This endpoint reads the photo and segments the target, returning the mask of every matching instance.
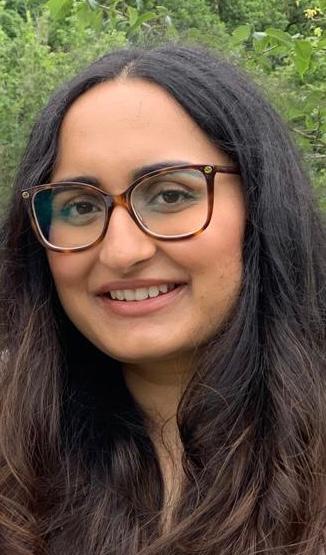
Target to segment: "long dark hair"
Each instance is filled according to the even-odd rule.
[[[169,44],[149,49],[125,48],[105,55],[60,89],[48,103],[34,127],[18,173],[9,209],[1,229],[0,312],[0,552],[6,555],[76,555],[177,555],[181,554],[222,555],[263,553],[317,555],[325,522],[326,425],[325,342],[325,235],[312,190],[284,124],[244,73],[205,49]],[[214,143],[239,164],[248,208],[248,218],[243,249],[244,270],[242,288],[232,314],[219,333],[200,350],[195,371],[179,404],[177,420],[184,451],[183,460],[185,478],[169,532],[159,526],[165,491],[157,455],[146,428],[146,418],[124,384],[118,362],[101,353],[79,333],[66,316],[57,297],[44,251],[34,236],[20,197],[20,190],[49,180],[56,157],[59,130],[63,117],[76,98],[91,87],[124,74],[127,79],[139,78],[155,83],[170,93]]]

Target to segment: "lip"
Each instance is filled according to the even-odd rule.
[[[108,282],[100,287],[95,291],[95,294],[102,295],[114,290],[121,290],[142,288],[146,288],[163,284],[175,284],[179,285],[187,283],[184,281],[169,279],[159,278],[161,279],[148,279],[126,280],[121,280]]]
[[[184,293],[188,285],[183,283],[178,286],[178,287],[167,293],[153,298],[149,298],[142,301],[120,301],[111,299],[103,295],[98,297],[101,304],[107,311],[124,316],[141,316],[146,315],[170,306],[170,305],[178,300]]]

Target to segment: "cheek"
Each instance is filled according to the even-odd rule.
[[[201,234],[195,237],[191,241],[173,245],[174,258],[184,267],[192,282],[192,292],[197,314],[203,322],[209,323],[209,331],[214,331],[215,327],[220,325],[227,316],[238,296],[241,288],[243,269],[243,242],[245,226],[245,218],[242,206],[235,210],[229,210],[212,217],[210,226]]]
[[[205,333],[202,339],[204,341],[215,334],[218,330],[228,318],[239,296],[241,288],[243,271],[242,250],[241,242],[226,244],[219,248],[215,241],[214,246],[210,251],[210,256],[202,257],[201,265],[198,265],[198,273],[194,280],[194,298],[197,299],[196,304],[201,321],[204,322]]]
[[[217,303],[224,303],[228,305],[234,301],[239,291],[242,282],[243,264],[243,248],[244,226],[244,220],[239,220],[224,222],[224,226],[220,221],[216,225],[214,221],[207,240],[206,256],[203,256],[201,269],[202,277],[202,285],[204,289],[207,281],[207,290],[211,291],[211,295]],[[204,245],[201,250],[205,252]]]
[[[211,256],[202,261],[202,265],[198,267],[197,282],[198,292],[203,300],[206,311],[210,312],[215,309],[222,313],[228,310],[228,306],[232,305],[238,295],[242,281],[243,265],[241,244],[236,248],[233,244],[229,249],[217,250],[215,244],[215,249],[211,252]]]
[[[59,293],[67,288],[74,288],[82,287],[85,280],[92,265],[92,260],[88,253],[59,253],[48,251],[48,261],[52,275]]]
[[[235,275],[241,273],[242,267],[242,258],[244,231],[245,224],[244,220],[226,221],[217,221],[212,219],[209,227],[201,234],[193,238],[188,242],[181,243],[176,243],[169,248],[171,257],[178,261],[180,265],[187,269],[189,273],[198,276],[206,277],[208,280],[212,277],[222,280],[233,274]]]

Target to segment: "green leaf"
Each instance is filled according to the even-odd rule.
[[[73,1],[71,0],[48,0],[44,5],[45,8],[49,10],[51,18],[55,20],[57,20],[65,17],[72,7]]]
[[[136,25],[139,26],[143,23],[157,18],[157,15],[153,12],[146,12],[145,14],[141,15],[137,18]]]
[[[267,47],[269,43],[269,39],[266,34],[264,34],[265,36],[258,39],[255,37],[254,36],[253,42],[253,46],[256,52],[260,53],[264,51]]]
[[[326,38],[322,38],[324,39],[319,40],[317,44],[318,48],[322,49],[326,48]]]
[[[157,15],[153,12],[147,12],[141,15],[138,15],[136,20],[130,27],[127,34],[132,35],[144,22],[149,21],[157,18]]]
[[[269,37],[290,47],[292,47],[293,43],[291,35],[279,29],[272,28],[268,28],[265,32]]]
[[[130,6],[127,7],[128,17],[130,26],[134,26],[135,25],[138,18],[138,10],[135,8]]]
[[[303,58],[310,59],[312,52],[312,46],[310,42],[306,40],[300,40],[296,42],[295,47],[296,54]]]
[[[169,13],[169,11],[166,6],[158,5],[157,4],[156,9],[157,13],[160,15],[165,16],[163,15],[168,15]]]
[[[276,45],[266,52],[266,55],[269,56],[285,56],[289,54],[289,49],[286,45],[282,44],[278,45]]]
[[[258,41],[259,41],[265,38],[268,35],[264,32],[254,32],[253,34],[253,38]]]
[[[98,7],[98,2],[95,0],[87,0],[88,5],[89,3],[90,8],[95,9]]]
[[[309,68],[311,59],[312,51],[312,47],[311,43],[305,40],[298,40],[295,44],[295,56],[294,61],[296,69],[302,78]]]
[[[251,31],[251,25],[241,25],[237,27],[236,27],[233,32],[231,36],[231,43],[234,45],[239,45],[246,41],[250,37]]]
[[[314,131],[316,128],[317,123],[315,118],[314,118],[309,114],[308,113],[305,117],[305,125],[306,129],[310,131]]]
[[[103,15],[101,10],[97,10],[95,11],[86,4],[81,4],[78,8],[77,12],[79,28],[84,29],[91,28],[100,31],[102,23]]]
[[[305,116],[304,115],[302,108],[296,106],[292,106],[290,105],[286,113],[287,118],[291,121],[294,120],[301,119]]]
[[[304,108],[305,112],[313,110],[313,109],[318,107],[322,104],[323,100],[323,93],[320,91],[314,91],[307,95],[307,96],[304,102]]]

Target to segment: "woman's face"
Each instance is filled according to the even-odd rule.
[[[83,252],[71,253],[48,252],[49,264],[63,308],[76,327],[98,348],[119,361],[133,364],[162,363],[185,359],[201,344],[212,336],[225,320],[239,292],[242,274],[242,247],[245,224],[245,210],[239,175],[217,174],[215,178],[214,209],[210,225],[203,233],[189,239],[177,241],[161,241],[147,235],[137,226],[123,207],[119,206],[113,210],[106,235],[102,242]],[[146,166],[168,161],[177,164],[181,161],[191,164],[231,164],[230,160],[215,147],[176,101],[158,86],[141,80],[122,79],[97,85],[77,99],[65,116],[60,133],[58,157],[51,180],[68,180],[74,177],[95,178],[103,190],[115,195],[124,192],[131,183],[134,172]],[[98,291],[111,287],[109,282],[140,279],[165,283],[182,282],[186,284],[168,301],[147,310],[144,301],[129,301],[145,307],[134,314],[116,312]]]

